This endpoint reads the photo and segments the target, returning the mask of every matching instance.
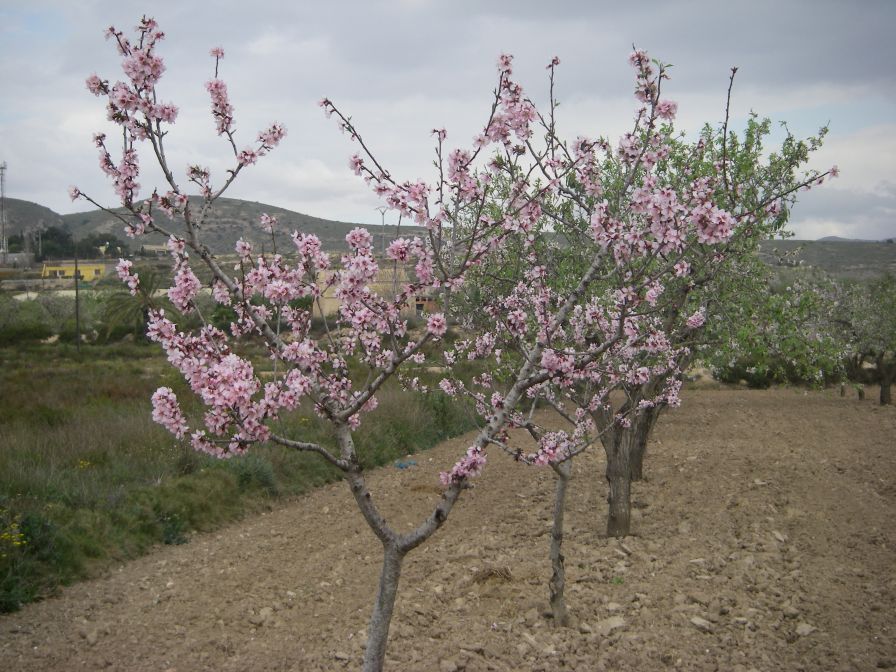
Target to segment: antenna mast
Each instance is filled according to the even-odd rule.
[[[4,160],[0,165],[0,263],[6,266],[8,251],[8,242],[6,232],[6,218],[5,195],[5,187],[7,164]]]

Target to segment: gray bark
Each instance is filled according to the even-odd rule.
[[[565,561],[562,551],[565,502],[568,484],[571,474],[572,466],[571,459],[551,466],[557,475],[556,482],[554,512],[550,548],[550,556],[552,568],[552,574],[549,584],[550,605],[555,626],[562,627],[568,626],[569,620],[565,599]]]
[[[631,458],[633,433],[622,428],[613,433],[613,440],[609,448],[605,447],[607,459],[606,476],[609,487],[607,502],[609,506],[607,522],[607,535],[613,537],[626,537],[630,532],[631,500]]]
[[[880,385],[880,389],[879,402],[881,406],[892,404],[891,386],[896,378],[896,362],[887,361],[885,354],[880,354],[876,359],[876,370]]]
[[[624,432],[629,431],[633,433],[632,442],[631,469],[631,481],[643,481],[643,462],[647,446],[657,419],[662,411],[662,408],[652,407],[644,409],[641,413],[634,417],[631,428],[620,430]]]
[[[397,593],[404,555],[394,544],[384,544],[384,555],[379,584],[373,611],[369,622],[367,640],[362,669],[363,672],[379,672],[383,669],[390,625]]]

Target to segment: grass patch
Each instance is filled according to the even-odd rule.
[[[278,498],[297,495],[340,477],[340,472],[317,456],[268,445],[256,446],[246,456],[220,461],[198,453],[178,441],[151,420],[150,394],[160,385],[171,386],[185,402],[191,397],[183,382],[155,346],[132,343],[75,347],[59,344],[29,344],[0,350],[0,505],[0,611],[9,611],[54,592],[58,587],[92,575],[108,565],[140,555],[156,544],[185,544],[193,533],[212,530],[244,515],[268,507]],[[378,409],[364,416],[362,426],[354,438],[364,467],[382,465],[472,428],[472,414],[439,392],[424,396],[402,392],[395,384],[381,390]],[[282,419],[278,431],[307,440],[331,443],[331,428],[308,409]]]

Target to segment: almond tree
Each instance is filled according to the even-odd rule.
[[[448,330],[444,313],[428,314],[423,334],[411,335],[403,315],[409,301],[419,294],[440,293],[446,301],[465,284],[468,272],[504,245],[526,249],[540,244],[532,226],[554,204],[575,195],[565,185],[584,181],[599,189],[595,168],[596,143],[580,139],[570,148],[557,140],[552,121],[543,119],[512,78],[512,57],[501,56],[495,96],[483,130],[470,150],[445,149],[446,131],[435,130],[437,175],[433,182],[396,180],[376,159],[348,117],[326,98],[320,104],[360,148],[349,164],[391,208],[425,228],[425,236],[395,240],[386,251],[389,261],[414,267],[410,279],[387,297],[371,287],[379,269],[369,232],[356,228],[345,237],[350,250],[334,268],[316,236],[294,232],[291,252],[258,254],[246,240],[237,241],[234,261],[225,261],[202,243],[202,230],[213,208],[238,175],[274,149],[286,135],[285,127],[275,122],[249,145],[239,148],[226,84],[217,76],[223,50],[214,48],[215,75],[207,84],[215,126],[232,156],[232,167],[215,183],[209,170],[197,163],[187,167],[184,179],[167,158],[168,135],[179,111],[173,104],[161,102],[157,86],[166,66],[156,50],[164,36],[153,19],[143,18],[132,41],[115,27],[106,31],[120,51],[125,80],[112,83],[93,74],[87,81],[88,90],[107,101],[108,118],[121,128],[123,146],[116,160],[103,133],[94,137],[102,169],[111,179],[122,208],[109,212],[120,219],[130,237],[157,232],[167,237],[175,275],[167,296],[177,310],[202,324],[197,330],[182,329],[158,307],[150,312],[148,336],[160,344],[206,411],[199,417],[187,417],[172,389],[160,388],[153,396],[153,418],[196,449],[221,458],[241,454],[262,441],[316,454],[341,471],[364,519],[383,546],[383,564],[369,628],[363,670],[381,670],[403,559],[442,526],[462,493],[485,464],[485,447],[502,441],[507,424],[524,425],[525,419],[514,414],[521,402],[578,375],[607,375],[637,347],[660,354],[665,342],[653,333],[649,317],[638,308],[657,287],[660,270],[642,270],[639,260],[656,254],[638,245],[608,251],[617,226],[606,204],[574,199],[569,207],[594,214],[593,261],[559,292],[544,283],[545,269],[532,268],[532,288],[506,295],[507,308],[519,300],[522,313],[508,319],[507,328],[522,329],[528,346],[506,377],[502,393],[478,398],[486,419],[473,444],[441,478],[445,488],[437,504],[412,531],[402,533],[388,525],[369,490],[353,438],[362,429],[364,414],[375,408],[381,387],[401,370],[425,364]],[[329,445],[283,431],[279,420],[305,404],[333,427]],[[317,302],[329,288],[342,302],[323,339],[311,338],[310,313],[299,300]],[[496,357],[494,331],[485,331],[443,354],[449,366],[461,356]],[[235,318],[227,331],[214,327],[200,311],[196,296],[208,289],[216,303],[234,311]],[[140,196],[140,164],[147,156],[159,166],[166,184]],[[120,260],[117,273],[134,294],[145,290],[129,261]],[[510,170],[512,188],[498,199],[490,183],[500,170]],[[236,345],[243,340],[263,344],[266,356],[254,361]],[[555,349],[554,342],[570,335],[582,343],[577,352]],[[203,285],[191,266],[197,258],[211,280]],[[276,219],[263,215],[258,225],[273,235]],[[273,367],[274,378],[263,384],[256,367]],[[74,186],[70,195],[104,207]],[[546,131],[544,142],[533,142],[535,123]],[[482,159],[495,149],[505,157],[502,162]],[[615,289],[590,290],[598,280]],[[552,449],[543,439],[541,455]],[[605,259],[615,259],[607,274]]]
[[[850,377],[861,382],[866,376],[864,366],[866,362],[872,365],[870,380],[880,385],[880,405],[892,404],[892,386],[896,380],[896,278],[889,274],[869,282],[858,282],[850,284],[836,283],[834,308],[832,314],[833,324],[846,352],[847,370]]]
[[[786,285],[775,279],[773,271],[760,263],[756,276],[759,280],[755,293],[747,292],[745,296],[753,301],[732,301],[727,304],[719,324],[710,333],[718,340],[706,342],[701,348],[699,355],[704,363],[711,367],[716,377],[727,382],[738,382],[744,378],[750,386],[767,387],[773,384],[801,384],[819,386],[842,379],[848,367],[844,367],[845,345],[841,338],[842,326],[836,321],[835,314],[839,285],[832,279],[818,272],[798,276]]]
[[[459,342],[448,358],[493,359],[488,371],[471,382],[445,379],[441,388],[450,394],[461,392],[472,397],[484,418],[505,405],[504,391],[519,362],[530,362],[536,352],[550,377],[528,391],[532,402],[528,413],[511,413],[508,424],[526,429],[538,443],[538,449],[529,455],[499,439],[494,441],[521,462],[551,465],[558,476],[551,553],[552,562],[551,599],[555,622],[564,625],[562,531],[565,494],[571,470],[570,460],[598,439],[607,446],[611,516],[622,525],[620,510],[628,508],[629,461],[617,448],[634,420],[654,406],[678,403],[680,365],[687,354],[686,340],[703,324],[703,311],[697,310],[679,326],[667,313],[683,310],[685,303],[679,287],[687,287],[695,247],[712,258],[717,247],[731,238],[736,220],[712,199],[712,179],[702,174],[671,171],[668,167],[682,148],[674,139],[670,124],[678,106],[660,96],[667,69],[650,61],[644,51],[635,51],[629,59],[636,72],[636,97],[639,103],[634,128],[613,147],[607,140],[562,142],[555,133],[554,71],[559,61],[550,64],[551,114],[539,119],[545,138],[543,147],[530,140],[520,151],[540,158],[534,168],[540,181],[558,183],[557,166],[575,160],[581,167],[560,183],[557,194],[534,213],[524,237],[490,253],[488,263],[477,269],[466,298],[457,311],[466,327],[478,333],[477,339]],[[548,328],[553,309],[579,282],[583,269],[592,279],[566,324],[557,330]],[[492,159],[500,194],[514,193],[522,172],[512,152]],[[538,401],[552,407],[571,429],[558,431],[537,425],[533,412]],[[619,389],[640,391],[637,398],[623,407],[615,407],[610,392]],[[501,204],[492,204],[488,217],[502,217]]]
[[[747,318],[760,305],[790,331],[802,324],[767,292],[768,273],[756,255],[758,242],[782,230],[797,191],[820,184],[828,173],[798,171],[825,134],[801,142],[789,134],[780,150],[768,156],[762,144],[771,124],[751,117],[742,139],[728,131],[728,119],[717,129],[706,126],[695,144],[676,136],[672,123],[677,105],[661,97],[661,85],[668,77],[667,68],[638,50],[629,58],[637,73],[636,95],[640,103],[634,128],[613,149],[605,139],[590,144],[588,164],[564,182],[558,198],[546,202],[530,229],[530,239],[495,251],[467,285],[470,290],[457,311],[470,329],[495,324],[487,345],[460,343],[470,359],[496,353],[506,371],[513,371],[517,360],[531,358],[531,332],[544,341],[539,312],[553,291],[561,296],[593,262],[601,266],[583,304],[575,309],[568,328],[552,332],[542,366],[562,373],[529,391],[534,398],[529,414],[511,414],[510,424],[527,429],[540,446],[530,455],[503,443],[499,444],[523,463],[551,465],[557,476],[551,548],[550,600],[556,625],[568,621],[564,598],[563,511],[572,458],[599,439],[606,451],[609,492],[608,536],[626,536],[630,528],[630,483],[641,478],[643,456],[653,426],[662,409],[678,404],[681,373],[708,347],[733,340],[741,323],[731,317]],[[503,400],[494,390],[501,367],[493,367],[469,387],[454,381],[443,381],[443,390],[471,394],[484,416]],[[554,62],[551,67],[551,114],[543,123],[551,157],[575,152],[555,139]],[[572,428],[558,432],[535,424],[533,410],[539,401],[553,408]],[[515,175],[509,155],[495,158],[504,191],[511,191]],[[544,180],[554,179],[549,161],[538,167]],[[598,358],[588,358],[588,350],[609,343]],[[624,324],[625,339],[613,341],[617,325]],[[485,305],[481,321],[471,306]]]

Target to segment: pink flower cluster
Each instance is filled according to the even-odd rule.
[[[705,312],[705,308],[701,308],[687,318],[686,323],[687,327],[691,329],[696,329],[701,327],[704,325],[706,317]]]
[[[168,387],[160,387],[152,396],[153,411],[152,416],[153,420],[167,429],[179,439],[183,437],[189,430],[176,396],[174,392]]]
[[[119,259],[116,269],[117,274],[120,279],[127,284],[131,294],[136,296],[139,286],[139,275],[131,270],[133,265],[131,261],[124,259]]]
[[[174,284],[167,291],[168,298],[176,308],[182,312],[187,312],[193,309],[193,301],[198,294],[201,288],[201,283],[187,263],[183,261],[177,265],[174,277]]]
[[[454,465],[450,471],[440,473],[440,479],[443,485],[448,486],[459,484],[469,479],[480,475],[486,463],[486,456],[483,450],[477,446],[471,446],[467,450],[465,455]]]
[[[215,122],[218,135],[222,135],[232,133],[233,129],[233,117],[234,109],[229,100],[226,83],[222,80],[215,78],[206,83],[206,90],[210,93],[212,108],[212,114]]]

